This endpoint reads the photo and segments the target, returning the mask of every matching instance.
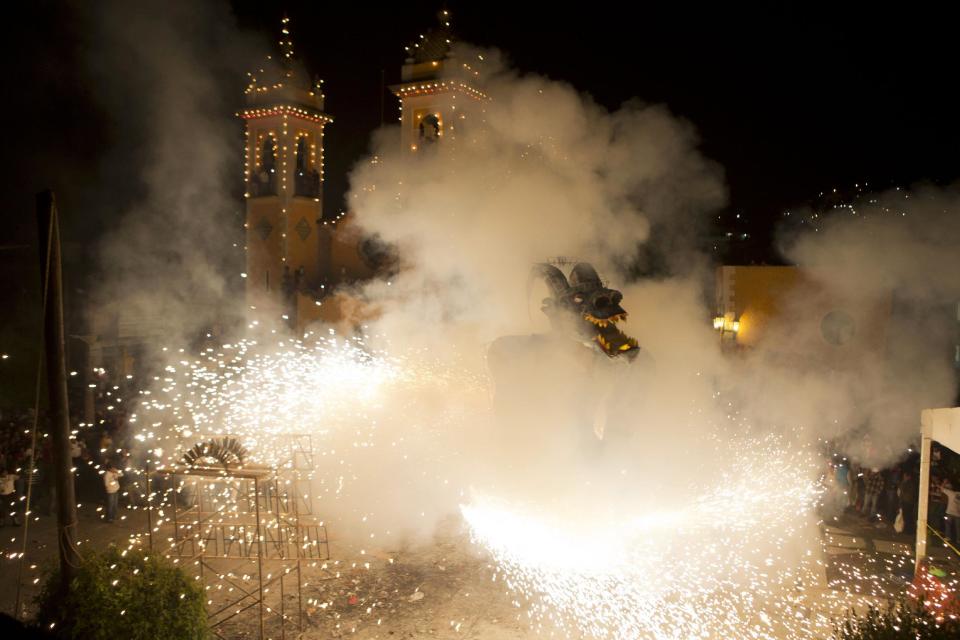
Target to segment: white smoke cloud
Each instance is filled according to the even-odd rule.
[[[721,170],[698,151],[695,128],[660,106],[633,101],[610,113],[567,84],[510,70],[496,52],[485,51],[480,88],[492,99],[460,106],[466,118],[456,138],[410,155],[393,137],[381,135],[373,147],[377,162],[360,164],[352,176],[351,206],[363,228],[396,245],[404,267],[390,283],[374,282],[363,291],[382,311],[374,325],[393,340],[481,358],[487,345],[501,335],[543,333],[549,329],[537,306],[541,295],[523,288],[531,264],[562,254],[593,262],[609,282],[625,291],[624,305],[632,316],[626,327],[655,362],[655,375],[620,369],[601,384],[614,385],[606,420],[631,442],[627,456],[666,486],[684,484],[668,454],[680,448],[705,479],[715,466],[703,433],[732,422],[752,432],[788,434],[797,446],[833,441],[868,464],[892,463],[901,457],[914,436],[920,408],[951,403],[957,386],[949,358],[955,326],[926,312],[955,299],[956,228],[952,195],[921,188],[905,199],[903,193],[882,195],[856,219],[835,221],[786,241],[786,256],[801,268],[805,284],[783,298],[779,316],[765,328],[765,338],[738,358],[723,357],[717,335],[710,330],[704,283],[713,283],[707,259],[695,250],[707,216],[726,202]],[[543,465],[542,448],[550,441],[555,465],[564,465],[584,447],[578,435],[528,421],[526,439],[511,431],[498,445],[521,470],[532,459]],[[858,324],[863,348],[832,350],[822,336],[822,309],[845,308]],[[631,282],[624,270],[643,252],[657,251],[670,273],[654,282]],[[558,372],[554,380],[537,380],[529,370],[531,407],[550,393],[542,388],[583,371]],[[477,60],[478,51],[462,48],[458,59]],[[908,216],[871,215],[895,206]],[[554,415],[542,407],[525,416]]]
[[[226,279],[242,269],[242,203],[236,198],[241,178],[236,172],[242,149],[237,123],[231,118],[239,99],[240,83],[251,59],[262,49],[237,29],[227,3],[174,3],[135,5],[119,1],[93,4],[83,13],[89,38],[84,49],[92,93],[112,119],[104,167],[106,176],[125,176],[129,183],[102,185],[104,194],[116,190],[106,206],[124,207],[110,216],[118,221],[108,231],[98,250],[101,275],[95,294],[100,305],[116,306],[142,326],[153,323],[167,335],[189,335],[234,305]]]
[[[813,432],[838,441],[867,465],[895,462],[918,437],[921,409],[951,405],[956,401],[957,381],[952,352],[957,342],[956,304],[960,297],[960,283],[954,276],[960,264],[956,248],[960,238],[957,189],[920,185],[908,190],[898,189],[862,197],[849,209],[829,214],[816,229],[782,238],[785,255],[809,274],[812,287],[797,292],[759,353],[768,354],[790,343],[793,350],[826,355],[819,318],[810,312],[834,307],[845,310],[855,321],[852,343],[861,339],[872,344],[861,349],[834,349],[839,357],[815,358],[785,376],[782,369],[768,368],[778,375],[764,375],[778,387],[765,389],[781,406],[779,420],[806,421]],[[773,403],[759,403],[767,410]]]
[[[691,253],[678,239],[692,237],[710,212],[724,203],[725,190],[720,169],[697,151],[697,137],[691,125],[673,115],[664,107],[632,102],[611,113],[567,84],[532,75],[523,75],[505,66],[495,52],[480,52],[464,47],[457,57],[475,61],[483,54],[481,89],[494,98],[483,103],[461,101],[455,139],[414,154],[398,148],[395,137],[382,136],[375,146],[376,163],[361,163],[351,176],[350,206],[365,229],[396,245],[408,268],[385,289],[372,286],[367,292],[389,309],[383,320],[406,335],[416,333],[418,325],[431,333],[439,323],[475,326],[480,341],[530,327],[524,283],[532,264],[554,256],[572,256],[593,262],[605,275],[617,279],[616,265],[630,264],[640,245],[650,239],[652,225],[668,224],[669,233],[654,238],[665,254],[681,249],[685,260]]]
[[[802,441],[839,440],[869,463],[894,461],[915,433],[918,408],[950,403],[956,385],[948,351],[954,327],[927,312],[958,296],[956,194],[931,188],[881,195],[859,218],[838,220],[787,241],[786,256],[804,268],[814,286],[785,301],[780,325],[769,326],[766,339],[742,359],[726,358],[710,325],[703,284],[711,280],[708,260],[695,249],[709,219],[727,201],[722,169],[699,152],[697,130],[664,107],[633,100],[611,112],[565,83],[512,70],[497,52],[461,47],[455,54],[461,60],[485,58],[477,84],[490,101],[461,101],[457,135],[413,155],[398,146],[394,130],[375,136],[372,161],[360,162],[351,177],[350,208],[363,229],[396,246],[403,267],[390,281],[372,281],[361,293],[381,310],[369,331],[410,352],[425,346],[432,357],[469,368],[472,382],[484,373],[486,349],[500,335],[546,333],[548,324],[538,308],[543,291],[526,287],[531,265],[561,255],[596,264],[606,282],[624,291],[628,333],[636,337],[654,364],[556,371],[545,380],[528,371],[531,422],[522,431],[497,431],[472,394],[467,416],[452,386],[404,399],[404,412],[385,411],[380,432],[403,440],[410,416],[432,441],[409,460],[375,452],[365,457],[346,492],[357,514],[368,504],[380,504],[391,531],[409,524],[423,531],[429,504],[436,519],[449,507],[450,489],[434,490],[440,480],[462,486],[478,479],[533,494],[556,491],[542,480],[563,472],[588,449],[596,406],[575,406],[584,398],[606,406],[606,437],[620,445],[610,469],[643,470],[631,477],[659,501],[683,500],[692,479],[707,481],[718,471],[708,434],[723,424],[747,425],[757,431],[800,432]],[[98,29],[89,61],[105,106],[117,117],[118,136],[138,145],[145,160],[141,196],[104,243],[102,259],[108,269],[100,294],[186,331],[218,313],[197,308],[196,300],[223,301],[234,252],[223,241],[224,229],[239,228],[230,172],[240,151],[235,123],[223,116],[236,101],[217,78],[246,71],[252,48],[235,30],[226,7],[173,5],[163,15],[121,4],[103,5],[92,20]],[[814,305],[810,292],[865,314],[887,299],[896,307],[880,352],[868,350],[838,369],[823,354],[818,319],[803,315]],[[655,281],[631,281],[631,270],[652,254],[669,270]],[[404,478],[384,500],[379,474],[365,464]],[[546,417],[574,406],[578,424],[564,427]],[[551,409],[535,403],[552,397],[564,400]],[[907,211],[907,216],[878,215],[883,208]],[[147,102],[128,103],[130,94],[150,97]],[[456,464],[432,465],[447,454]],[[417,480],[416,465],[431,469]]]
[[[508,400],[511,416],[488,409],[452,422],[433,416],[445,450],[459,452],[456,466],[439,465],[427,456],[418,464],[463,486],[493,486],[503,494],[555,504],[560,495],[582,508],[591,503],[592,487],[605,486],[620,507],[623,499],[660,504],[683,499],[692,479],[671,453],[681,446],[704,478],[716,472],[712,445],[703,439],[705,426],[724,414],[712,407],[713,377],[726,367],[701,303],[700,281],[706,260],[694,249],[711,215],[726,202],[722,170],[699,152],[696,129],[663,106],[630,101],[612,113],[566,83],[509,69],[497,52],[462,47],[455,53],[459,60],[483,61],[481,78],[472,80],[491,100],[458,103],[454,135],[414,154],[400,148],[396,136],[382,133],[374,141],[372,160],[360,163],[352,175],[349,205],[363,229],[394,245],[402,263],[399,274],[367,285],[362,292],[381,312],[369,325],[371,333],[386,336],[393,345],[428,349],[431,356],[485,375],[489,344],[504,335],[545,334],[550,330],[539,306],[545,292],[541,282],[528,291],[527,281],[532,265],[562,255],[593,263],[609,285],[623,289],[630,318],[625,327],[648,353],[636,366],[597,360],[568,337],[546,366],[541,359],[524,362],[520,353],[510,379],[521,386],[517,395],[500,380],[488,381],[492,393]],[[673,269],[674,278],[630,285],[627,270],[634,267],[642,249]],[[412,505],[429,503],[435,487],[424,485],[413,491]],[[649,490],[624,496],[624,482],[643,484]],[[596,440],[593,423],[606,425],[605,445]],[[615,508],[613,503],[600,501],[599,509]],[[456,390],[446,403],[457,404]]]

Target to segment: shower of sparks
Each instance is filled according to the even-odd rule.
[[[207,349],[200,357],[175,357],[154,380],[154,389],[143,390],[137,411],[130,420],[138,447],[126,472],[135,477],[130,489],[148,497],[154,509],[154,534],[171,523],[174,510],[201,504],[207,536],[220,526],[252,515],[249,489],[244,480],[223,478],[211,484],[178,474],[175,487],[161,480],[148,489],[143,465],[157,471],[184,469],[182,455],[194,445],[223,437],[235,438],[248,452],[243,468],[272,470],[284,493],[299,482],[300,499],[317,501],[325,514],[335,511],[361,528],[368,539],[390,534],[389,525],[377,530],[380,513],[398,508],[383,490],[381,473],[388,468],[396,473],[390,491],[420,491],[423,486],[438,485],[446,496],[457,491],[444,476],[421,462],[426,456],[434,464],[457,453],[442,447],[444,433],[465,422],[465,415],[488,398],[481,379],[419,352],[396,356],[370,348],[361,339],[345,339],[332,335],[308,340],[284,340],[270,344],[247,341]],[[347,498],[350,505],[336,507],[329,501]],[[255,529],[248,530],[247,537],[255,541]],[[142,535],[130,544],[145,542]]]
[[[773,437],[762,441],[749,441],[727,451],[731,464],[719,486],[702,488],[698,498],[675,510],[639,514],[623,513],[616,519],[556,518],[532,508],[478,495],[461,509],[474,541],[489,551],[495,561],[494,570],[515,595],[517,606],[525,608],[533,626],[544,631],[556,630],[565,637],[686,639],[693,638],[809,638],[830,636],[831,615],[857,602],[834,596],[826,587],[814,512],[823,490],[812,478],[812,456],[788,455]]]
[[[148,490],[141,467],[162,470],[180,466],[183,453],[199,442],[222,436],[234,437],[251,453],[245,465],[273,470],[282,488],[296,472],[296,449],[306,436],[318,463],[308,472],[309,490],[323,515],[338,498],[363,532],[358,552],[390,535],[391,511],[415,512],[427,523],[458,505],[473,542],[489,554],[492,577],[501,583],[532,630],[556,637],[682,639],[693,638],[829,638],[834,618],[849,608],[880,602],[903,592],[904,584],[890,575],[904,572],[905,556],[882,567],[841,565],[840,576],[828,579],[818,511],[823,494],[817,453],[777,437],[750,438],[732,411],[733,434],[708,429],[705,441],[713,459],[725,461],[719,470],[693,474],[702,484],[679,488],[675,500],[624,500],[624,495],[643,494],[643,485],[634,474],[608,496],[609,484],[601,481],[579,506],[574,495],[561,514],[556,503],[530,502],[478,485],[468,494],[470,450],[465,434],[489,418],[489,384],[469,367],[440,363],[424,352],[399,356],[331,335],[309,341],[284,340],[268,345],[250,341],[208,349],[198,357],[176,352],[150,389],[142,390],[137,412],[130,419],[139,447],[126,471],[136,478],[130,487],[153,505],[153,537],[168,558],[182,557],[167,534],[177,504],[205,501],[205,515],[179,525],[203,544],[215,528],[249,517],[252,493],[242,480],[219,480],[201,488],[182,475],[176,486],[160,481]],[[304,557],[318,559],[310,565],[337,575],[348,559],[326,561],[314,539]],[[226,572],[217,577],[250,586],[252,574]],[[255,541],[258,531],[249,527],[240,530],[247,546]],[[334,606],[334,601],[306,600],[312,606]],[[136,535],[129,545],[145,545],[146,536]],[[452,482],[446,474],[455,468],[461,473]],[[279,520],[263,525],[266,537]],[[359,566],[370,567],[368,554]]]
[[[237,437],[250,452],[252,463],[275,467],[283,464],[289,455],[282,436],[294,434],[323,435],[335,429],[367,424],[366,415],[377,402],[378,395],[387,383],[410,377],[410,372],[383,354],[366,350],[361,342],[330,337],[311,344],[298,341],[280,342],[274,349],[260,349],[256,342],[243,342],[216,350],[208,349],[204,357],[192,360],[184,359],[166,367],[159,392],[146,391],[140,414],[131,419],[141,426],[136,440],[147,443],[161,461],[174,462],[194,443],[210,437],[228,435]],[[363,431],[355,433],[362,440]]]

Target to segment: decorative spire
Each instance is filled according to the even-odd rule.
[[[420,34],[415,41],[405,48],[408,62],[422,63],[442,60],[448,54],[454,38],[451,24],[452,16],[448,9],[443,9],[437,13],[437,25],[428,30],[426,34]]]
[[[285,12],[280,22],[280,35],[277,41],[278,47],[278,54],[266,55],[266,63],[256,72],[248,74],[250,81],[246,90],[247,95],[262,94],[291,87],[317,92],[322,97],[321,81],[312,83],[309,76],[296,71],[294,44],[291,32],[291,20]]]
[[[290,20],[285,12],[281,22],[281,38],[279,42],[281,54],[281,61],[287,68],[292,64],[294,52],[292,37],[290,33]]]
[[[324,106],[323,81],[311,75],[307,69],[296,59],[290,18],[285,12],[280,21],[280,32],[275,53],[266,56],[266,60],[258,70],[248,74],[249,80],[245,93],[247,103],[252,106],[274,108],[278,105],[295,105],[299,108],[304,107],[319,113],[316,117],[329,118],[322,113]]]

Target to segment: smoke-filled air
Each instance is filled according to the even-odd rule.
[[[458,102],[445,127],[446,141],[412,154],[399,146],[393,126],[375,134],[370,155],[353,169],[348,205],[358,227],[388,247],[397,260],[389,275],[345,290],[364,310],[347,336],[318,323],[305,340],[277,338],[226,345],[202,360],[175,363],[138,418],[148,443],[160,439],[154,416],[173,413],[179,445],[161,447],[172,461],[203,434],[240,435],[253,458],[270,462],[271,440],[284,433],[311,433],[324,453],[314,484],[321,511],[344,544],[366,553],[427,542],[442,521],[458,521],[536,628],[570,637],[820,637],[830,626],[829,612],[857,600],[824,595],[816,507],[823,499],[821,455],[839,441],[870,465],[896,461],[913,441],[920,408],[948,403],[955,382],[949,360],[932,358],[950,337],[924,325],[922,309],[954,291],[951,245],[923,236],[924,216],[943,216],[948,196],[928,190],[912,199],[880,194],[856,220],[785,233],[784,254],[810,270],[811,283],[783,304],[789,324],[769,326],[747,357],[725,359],[713,326],[713,267],[701,250],[710,217],[727,203],[723,169],[700,152],[696,127],[660,105],[633,100],[611,112],[566,83],[512,69],[500,52],[460,46],[453,57],[485,98]],[[898,332],[893,355],[864,348],[853,362],[823,358],[819,324],[804,321],[817,296],[844,301],[846,312],[863,318],[895,303],[916,309],[913,328],[882,326],[874,331]],[[630,356],[597,355],[593,338],[552,313],[545,301],[557,293],[551,262],[569,287],[573,264],[591,263],[604,289],[622,293],[621,314],[596,329],[616,324]]]
[[[317,455],[307,489],[330,537],[329,573],[393,562],[398,553],[443,541],[483,564],[484,577],[511,600],[511,618],[533,633],[560,638],[821,638],[831,636],[835,614],[889,596],[887,583],[862,574],[827,577],[823,530],[839,511],[830,460],[837,451],[870,468],[897,464],[917,445],[920,410],[952,404],[958,384],[951,352],[957,325],[942,306],[960,298],[958,193],[926,185],[863,195],[843,217],[797,208],[785,215],[776,239],[782,259],[800,268],[771,304],[777,313],[717,318],[726,298],[751,286],[746,276],[718,265],[708,251],[712,220],[730,204],[724,168],[704,153],[697,124],[639,96],[611,110],[571,84],[514,68],[507,52],[455,43],[436,82],[468,83],[430,136],[401,144],[399,125],[384,125],[372,135],[368,153],[350,171],[344,225],[376,244],[390,264],[371,278],[326,285],[316,308],[339,299],[346,317],[293,333],[274,308],[226,298],[241,241],[222,230],[233,223],[225,160],[242,152],[210,114],[223,58],[186,36],[179,56],[155,58],[139,33],[168,41],[171,22],[125,24],[121,45],[102,44],[102,51],[129,50],[157,98],[141,193],[104,241],[102,299],[128,304],[187,333],[222,311],[248,318],[238,335],[213,336],[199,352],[173,340],[162,350],[163,370],[142,390],[130,417],[139,459],[155,470],[182,468],[196,444],[234,437],[241,463],[282,469],[306,440]],[[155,546],[190,486],[190,479],[156,489],[162,510],[150,517]],[[377,609],[387,588],[352,625],[389,625],[389,614]],[[304,598],[320,615],[354,592]],[[226,515],[239,507],[224,488],[215,511]],[[247,159],[247,191],[255,178],[257,159]],[[163,227],[168,240],[159,251],[151,242]],[[238,40],[214,32],[231,51]],[[190,84],[170,83],[171,68]],[[410,582],[413,602],[422,587]],[[148,544],[142,533],[130,545]]]

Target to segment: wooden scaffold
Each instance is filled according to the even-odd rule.
[[[330,557],[326,526],[314,516],[309,485],[314,460],[309,436],[291,436],[290,440],[290,460],[274,468],[245,465],[234,468],[221,464],[192,464],[156,470],[148,474],[148,483],[162,485],[148,487],[147,495],[164,497],[146,502],[151,551],[165,554],[186,569],[193,570],[205,590],[210,630],[221,639],[224,625],[252,608],[257,611],[258,639],[277,638],[284,640],[292,630],[303,631],[303,570],[305,565],[322,566]]]

